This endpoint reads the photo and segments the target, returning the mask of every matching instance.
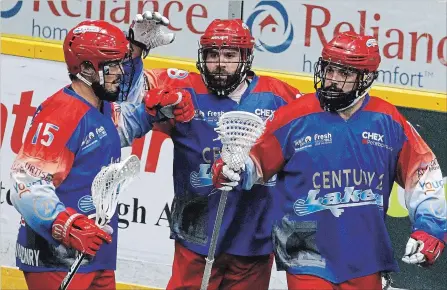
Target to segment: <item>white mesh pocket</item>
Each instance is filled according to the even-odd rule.
[[[118,201],[118,196],[120,192],[123,192],[140,170],[140,163],[138,157],[132,155],[122,162],[116,163],[103,168],[96,176],[91,187],[93,203],[96,209],[96,224],[99,226],[104,226],[112,217],[115,211]]]
[[[218,139],[222,142],[223,146],[221,152],[221,156],[223,160],[231,169],[236,171],[240,170],[243,166],[251,148],[263,132],[264,128],[264,123],[261,118],[249,112],[237,111],[224,113],[219,119],[218,126],[215,130],[219,135]]]

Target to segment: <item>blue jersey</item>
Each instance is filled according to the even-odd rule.
[[[121,144],[126,144],[125,136],[139,137],[151,129],[152,117],[145,113],[143,104],[139,106],[128,104],[119,105],[103,102],[102,113],[73,91],[69,86],[50,97],[38,107],[23,145],[12,167],[13,190],[11,197],[13,204],[22,216],[16,248],[16,261],[20,269],[28,272],[67,271],[76,257],[76,251],[65,247],[51,237],[52,224],[57,215],[67,207],[71,207],[80,213],[87,215],[96,213],[91,196],[91,185],[94,178],[103,166],[120,161],[121,153]],[[78,272],[89,272],[106,269],[114,270],[116,266],[117,242],[117,214],[115,214],[109,225],[114,229],[112,244],[103,244],[93,259],[89,257],[84,261]]]
[[[416,131],[397,110],[394,106],[378,98],[366,96],[361,108],[346,121],[337,114],[323,111],[315,94],[309,94],[278,110],[267,123],[266,131],[252,150],[245,178],[249,179],[255,168],[262,173],[262,179],[267,180],[277,173],[277,189],[283,199],[281,218],[275,222],[273,233],[277,267],[292,274],[308,274],[318,276],[335,283],[383,271],[398,271],[398,266],[395,260],[384,220],[389,203],[389,198],[394,180],[405,189],[405,199],[414,230],[422,230],[442,240],[446,241],[446,205],[440,168],[433,153]]]
[[[219,117],[225,112],[241,110],[254,113],[266,120],[274,111],[299,96],[299,91],[283,82],[269,77],[259,77],[255,75],[249,78],[249,84],[238,103],[227,97],[219,97],[209,93],[199,74],[173,69],[166,70],[153,70],[146,73],[151,87],[166,87],[185,88],[191,93],[196,112],[194,119],[188,123],[177,123],[169,122],[157,128],[169,134],[174,144],[173,178],[175,195],[172,205],[172,237],[189,249],[197,253],[207,255],[221,192],[213,188],[211,174],[211,165],[219,157],[221,144],[215,131]],[[268,183],[255,186],[251,191],[243,191],[240,187],[229,193],[218,241],[216,254],[225,253],[244,256],[266,255],[272,252],[271,231],[275,210],[275,176]]]

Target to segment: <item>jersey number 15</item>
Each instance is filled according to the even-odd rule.
[[[35,134],[32,139],[32,144],[36,144],[38,140],[39,139],[40,139],[40,143],[45,146],[50,146],[54,139],[54,135],[52,132],[60,130],[59,129],[59,127],[55,125],[50,123],[46,123],[43,130],[42,134],[40,134],[40,132],[44,124],[43,123],[39,123]]]

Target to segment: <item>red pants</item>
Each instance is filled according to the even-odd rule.
[[[287,281],[289,290],[307,289],[324,290],[356,290],[360,289],[377,290],[382,290],[382,282],[380,273],[370,275],[353,279],[339,284],[335,284],[316,276],[308,275],[294,275],[287,273]]]
[[[94,290],[116,290],[115,273],[111,270],[105,270],[103,271],[98,271],[90,273],[76,273],[73,278],[67,289],[70,290],[87,290],[85,289]],[[24,272],[25,279],[29,290],[57,290],[67,273],[65,272]]]
[[[273,261],[273,254],[269,255],[249,257],[231,255],[229,254],[222,254],[215,259],[212,270],[208,289],[232,289],[236,290],[253,289],[259,290],[268,289]],[[202,279],[205,266],[205,256],[197,254],[187,249],[180,244],[176,242],[174,260],[172,270],[172,275],[166,289],[180,289],[184,290],[188,289],[195,290],[200,289]]]

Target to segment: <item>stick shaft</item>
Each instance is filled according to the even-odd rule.
[[[208,286],[209,281],[211,274],[212,266],[214,261],[214,257],[216,249],[217,243],[218,238],[222,222],[228,194],[228,191],[222,191],[218,207],[217,214],[212,234],[209,251],[208,250],[208,255],[206,259],[206,263],[203,277],[202,279],[201,290],[206,290]]]
[[[69,285],[75,274],[79,268],[83,259],[84,259],[85,255],[86,254],[80,253],[76,258],[69,271],[61,283],[59,290],[66,290]]]

